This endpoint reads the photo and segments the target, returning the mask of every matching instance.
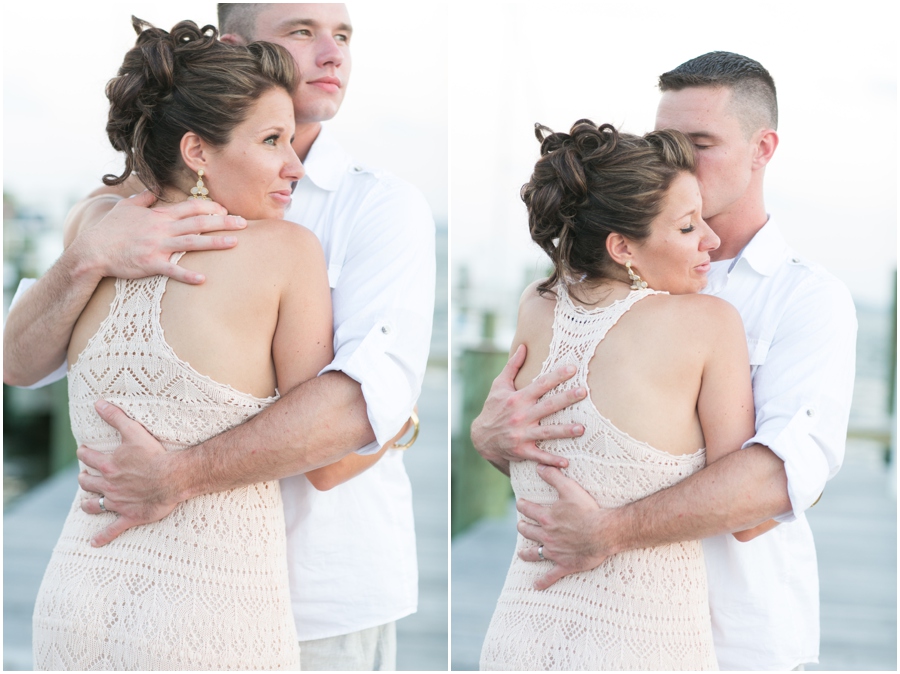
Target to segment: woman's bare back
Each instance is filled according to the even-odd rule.
[[[167,342],[180,359],[190,364],[192,368],[216,381],[259,397],[272,396],[278,385],[273,347],[279,327],[286,332],[292,323],[304,344],[295,346],[307,355],[308,363],[298,362],[294,369],[302,370],[298,383],[314,376],[331,358],[331,332],[330,305],[323,309],[321,300],[327,300],[327,283],[320,245],[312,233],[293,223],[269,220],[250,222],[245,230],[228,233],[237,236],[239,245],[229,250],[192,252],[185,254],[178,263],[205,275],[206,281],[200,285],[189,285],[169,280],[161,302],[160,322]],[[115,294],[115,279],[105,278],[100,284],[76,324],[68,351],[69,364],[73,363],[107,315]],[[304,294],[304,285],[309,288],[309,298],[315,293],[322,295],[307,308],[316,315],[288,316],[282,302],[302,307],[303,301],[291,296]],[[315,355],[317,343],[322,354]]]
[[[692,320],[696,320],[697,304],[706,304],[707,297],[655,295],[636,304],[622,316],[598,346],[590,362],[588,381],[590,396],[599,413],[628,435],[672,454],[690,454],[705,446],[696,405],[700,391],[707,338],[689,329]],[[524,342],[528,350],[526,361],[516,380],[517,389],[523,387],[536,376],[549,353],[556,297],[541,297],[532,286],[523,296],[516,345]],[[583,304],[572,298],[573,303],[589,310],[610,305],[628,295],[626,288],[606,294],[596,305]]]

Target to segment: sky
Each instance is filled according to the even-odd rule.
[[[216,23],[216,3],[203,1],[139,1],[121,2],[57,3],[36,30],[14,30],[10,27],[35,27],[35,6],[25,2],[4,3],[4,121],[3,176],[4,191],[14,194],[18,201],[61,220],[71,204],[99,186],[103,173],[120,172],[123,162],[109,144],[104,131],[108,106],[103,89],[136,39],[129,19],[133,14],[167,30],[180,20],[191,19],[201,25]],[[447,219],[447,62],[448,34],[440,28],[446,26],[447,7],[444,3],[350,2],[348,6],[355,32],[351,44],[353,63],[351,80],[340,114],[329,123],[346,149],[359,161],[388,170],[416,185],[426,196],[438,221]]]
[[[655,86],[657,74],[701,53],[719,49],[740,52],[761,61],[772,73],[779,91],[781,143],[767,171],[767,208],[779,221],[790,244],[840,277],[859,301],[883,305],[890,301],[896,264],[897,180],[896,35],[891,21],[878,21],[883,3],[862,0],[841,11],[814,1],[731,3],[690,0],[679,2],[550,2],[412,3],[398,1],[347,3],[354,24],[352,80],[341,113],[329,124],[356,159],[389,169],[422,189],[439,221],[450,217],[451,275],[466,265],[479,303],[513,308],[524,284],[544,269],[542,254],[528,240],[524,208],[517,195],[538,156],[532,128],[536,121],[561,130],[583,116],[639,133],[652,129],[658,93]],[[107,108],[104,87],[133,41],[131,13],[167,29],[183,18],[215,23],[215,2],[142,1],[67,3],[55,7],[38,32],[8,28],[34,25],[34,6],[27,3],[4,3],[4,188],[24,204],[60,220],[71,204],[100,184],[100,177],[122,165],[103,133]]]
[[[509,315],[528,279],[544,276],[547,257],[529,240],[525,208],[518,195],[540,153],[532,130],[535,121],[565,132],[580,117],[610,123],[635,134],[652,130],[658,97],[657,76],[694,57],[713,50],[735,51],[760,61],[772,74],[778,91],[780,145],[766,171],[766,205],[792,247],[845,281],[857,301],[884,306],[892,298],[897,251],[897,75],[896,26],[876,19],[884,5],[864,1],[843,12],[825,3],[795,2],[712,3],[698,2],[484,3],[476,15],[451,11],[451,271],[458,282],[464,264],[471,287],[469,304]]]

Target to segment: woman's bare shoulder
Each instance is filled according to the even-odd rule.
[[[553,316],[557,300],[556,294],[548,291],[540,292],[539,287],[544,281],[540,280],[532,283],[524,290],[520,298],[518,316],[519,327],[525,322],[529,323],[533,322],[546,323],[548,319],[552,323]]]
[[[646,309],[673,318],[696,320],[720,320],[739,315],[735,307],[725,300],[711,295],[699,294],[692,294],[672,295],[665,293],[660,293],[646,298],[636,306],[643,305]]]
[[[242,232],[250,245],[263,251],[273,259],[282,259],[295,262],[310,259],[325,259],[319,240],[311,230],[296,223],[278,219],[249,221],[247,228]]]
[[[695,341],[715,340],[724,333],[728,334],[743,335],[743,324],[739,313],[735,307],[725,300],[714,296],[701,294],[669,295],[660,294],[644,300],[647,311],[653,310],[653,318],[664,323],[665,332],[672,336],[680,335]]]
[[[265,219],[249,221],[247,231],[253,231],[263,241],[270,243],[287,242],[291,245],[318,243],[318,239],[312,231],[299,224],[281,219]]]

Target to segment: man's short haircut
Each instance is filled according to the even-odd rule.
[[[659,87],[662,92],[677,91],[691,87],[728,87],[732,92],[732,105],[748,137],[761,128],[777,129],[778,114],[775,84],[770,74],[759,62],[738,54],[722,51],[715,51],[694,58],[659,76]]]
[[[219,35],[230,33],[236,34],[248,42],[254,41],[255,37],[256,20],[261,10],[267,7],[269,3],[218,3],[217,8],[219,31]]]

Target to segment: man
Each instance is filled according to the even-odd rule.
[[[740,310],[747,334],[756,409],[756,434],[740,449],[675,486],[617,510],[605,510],[558,469],[566,464],[535,446],[536,439],[581,435],[579,426],[538,426],[540,418],[586,395],[584,390],[537,399],[572,374],[557,370],[516,393],[511,382],[525,356],[521,348],[495,382],[485,408],[471,428],[474,444],[488,461],[535,459],[544,464],[538,471],[560,494],[552,508],[521,501],[516,507],[536,525],[520,520],[518,528],[536,546],[520,553],[525,560],[550,559],[556,566],[536,584],[542,590],[569,573],[591,569],[616,552],[704,537],[716,653],[721,669],[793,669],[818,660],[819,630],[818,582],[814,543],[804,513],[821,495],[826,481],[837,473],[843,458],[854,373],[856,322],[852,301],[846,288],[825,270],[790,251],[763,203],[764,171],[778,144],[775,85],[767,71],[754,60],[727,52],[712,52],[687,62],[660,77],[661,98],[655,127],[679,129],[694,141],[705,219],[720,238],[706,291],[730,301]],[[749,542],[739,542],[728,533],[751,528],[774,517],[782,524]]]
[[[161,519],[185,498],[269,479],[283,478],[292,596],[304,670],[395,669],[396,654],[395,620],[416,611],[417,575],[410,487],[400,452],[390,451],[367,472],[327,492],[317,492],[301,473],[353,452],[370,453],[392,439],[410,415],[421,388],[430,340],[434,287],[434,231],[429,208],[420,193],[394,176],[354,163],[320,124],[337,114],[349,80],[352,27],[345,7],[337,4],[219,4],[221,40],[241,44],[257,39],[279,43],[293,54],[302,75],[294,100],[297,127],[293,147],[305,165],[306,176],[298,183],[287,217],[314,230],[325,250],[334,309],[335,359],[319,377],[285,393],[276,404],[244,425],[184,452],[166,454],[152,437],[115,407],[98,405],[100,415],[122,432],[123,444],[112,456],[79,447],[79,458],[102,473],[100,478],[81,473],[80,484],[99,496],[82,504],[86,512],[100,512],[99,495],[105,496],[105,508],[120,514],[115,524],[97,535],[94,544],[103,545],[129,527]],[[148,210],[153,197],[145,194],[118,203],[106,218],[86,228],[41,281],[22,298],[6,322],[4,380],[14,384],[29,384],[59,363],[74,322],[101,276],[144,276],[160,272],[187,282],[203,282],[189,271],[165,266],[169,251],[234,246],[226,237],[190,237],[186,233],[240,227],[243,223],[216,206],[209,217],[209,201]],[[135,243],[127,235],[135,231],[151,232]],[[89,203],[72,216],[90,218]]]

